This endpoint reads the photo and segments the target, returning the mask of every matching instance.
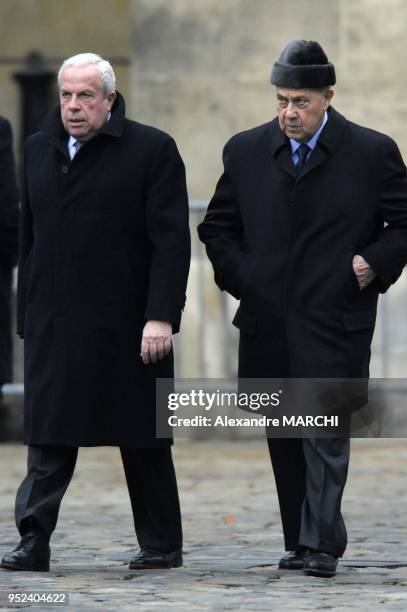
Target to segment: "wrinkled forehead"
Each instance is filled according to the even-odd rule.
[[[282,97],[291,100],[302,98],[311,99],[315,97],[319,97],[323,95],[321,91],[319,90],[309,88],[299,89],[292,89],[288,88],[276,87],[276,93],[277,97]]]
[[[68,66],[63,69],[60,79],[60,88],[71,90],[76,89],[80,90],[85,89],[90,89],[97,90],[102,88],[101,76],[96,66],[94,65],[87,65],[85,66]]]

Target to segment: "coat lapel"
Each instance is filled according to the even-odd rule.
[[[66,133],[61,134],[52,134],[50,138],[50,141],[69,161],[70,159],[68,148],[68,137]]]
[[[303,169],[301,173],[298,177],[298,181],[302,180],[307,174],[317,167],[326,160],[327,156],[323,149],[318,144],[312,152]]]
[[[292,159],[291,153],[288,147],[289,146],[287,142],[287,146],[285,146],[281,151],[277,158],[277,162],[282,169],[289,174],[295,178],[296,178],[296,169]]]

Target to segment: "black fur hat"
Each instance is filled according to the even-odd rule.
[[[286,47],[281,54],[278,60],[274,63],[271,74],[271,83],[277,86],[292,89],[307,89],[320,88],[336,84],[336,78],[334,66],[328,60],[327,56],[318,42],[302,40],[292,40]]]

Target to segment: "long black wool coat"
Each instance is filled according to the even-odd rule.
[[[12,377],[12,350],[11,327],[11,306],[12,270],[17,262],[19,213],[19,197],[16,180],[12,142],[12,132],[10,124],[7,119],[0,117],[0,385],[6,382],[10,382]]]
[[[25,442],[29,444],[151,446],[169,445],[172,439],[155,439],[155,378],[173,376],[173,353],[156,364],[143,365],[140,355],[142,329],[147,319],[164,320],[172,323],[174,332],[178,331],[184,303],[190,256],[187,197],[184,166],[173,139],[160,130],[126,119],[123,98],[118,94],[110,118],[98,135],[82,146],[71,162],[67,148],[67,137],[57,108],[47,116],[36,133],[27,139],[24,157],[24,175],[18,293],[18,332],[25,338]]]
[[[234,136],[224,148],[224,171],[198,232],[213,266],[217,285],[241,301],[233,323],[240,329],[239,375],[243,377],[360,378],[368,376],[371,342],[374,329],[378,296],[397,280],[407,260],[407,185],[406,170],[396,144],[387,136],[356,125],[331,108],[328,121],[301,175],[297,178],[287,138],[280,129],[277,117],[269,123]],[[351,264],[354,254],[363,256],[378,276],[367,288],[360,290]]]

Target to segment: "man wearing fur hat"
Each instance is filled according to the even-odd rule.
[[[277,117],[269,123],[236,135],[226,145],[224,151],[224,169],[199,232],[213,266],[217,285],[241,301],[233,323],[240,329],[239,376],[243,378],[368,379],[370,348],[375,324],[378,295],[385,292],[398,278],[407,260],[407,183],[406,170],[396,144],[387,136],[352,123],[331,107],[335,70],[320,45],[312,41],[295,40],[289,43],[273,67],[271,81],[276,87]],[[268,442],[278,493],[287,555],[280,560],[279,568],[332,577],[348,542],[341,510],[341,500],[347,476],[349,456],[349,438],[269,438]]]

